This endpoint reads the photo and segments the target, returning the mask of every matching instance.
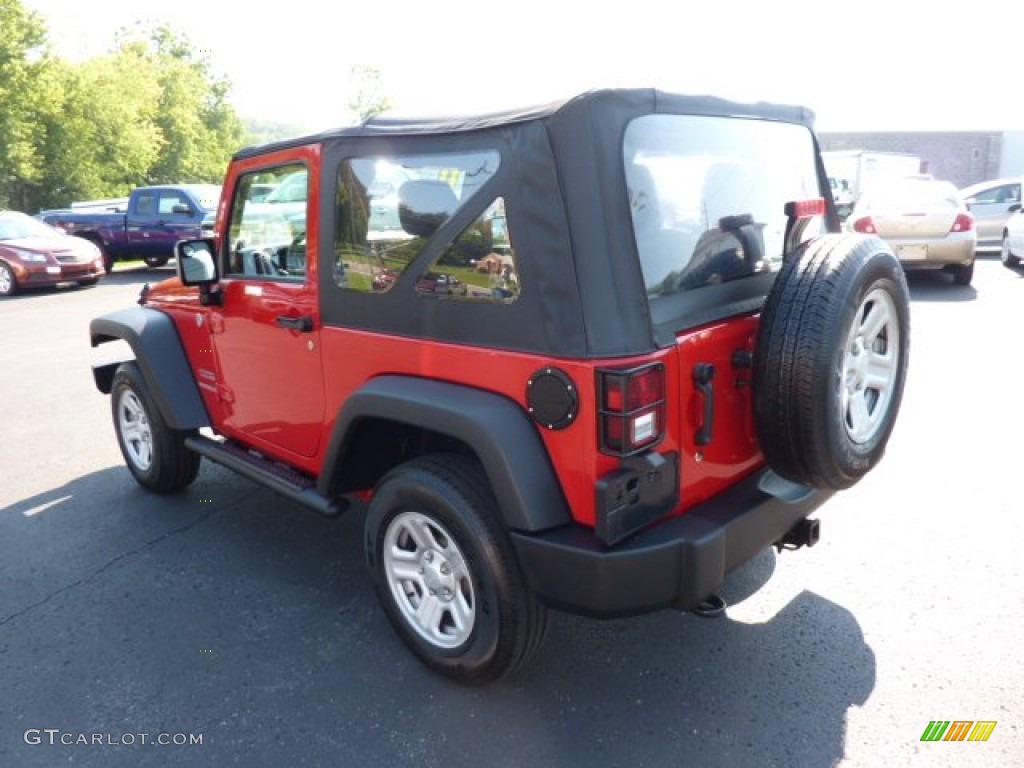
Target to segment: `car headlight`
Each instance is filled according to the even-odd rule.
[[[46,255],[38,252],[24,250],[16,248],[12,248],[13,251],[16,257],[20,260],[27,263],[45,263],[47,260]]]

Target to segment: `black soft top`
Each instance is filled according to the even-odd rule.
[[[629,122],[651,113],[716,116],[789,122],[812,128],[813,114],[805,108],[761,103],[744,104],[706,96],[689,96],[648,89],[597,90],[544,106],[473,117],[418,119],[375,117],[359,125],[243,150],[235,158],[253,158],[269,152],[315,143],[323,146],[324,173],[320,216],[324,227],[333,226],[336,166],[353,153],[432,151],[453,146],[493,147],[503,154],[502,170],[492,183],[510,207],[510,225],[515,227],[522,293],[517,301],[501,308],[478,302],[408,301],[400,289],[377,295],[350,295],[333,299],[329,275],[321,275],[325,322],[405,335],[534,352],[566,358],[591,358],[643,354],[671,344],[676,329],[653,323],[636,247],[626,189],[622,142]],[[436,234],[438,238],[452,237],[471,222],[472,209],[456,216]],[[741,310],[731,296],[722,296],[712,309],[725,316]],[[421,272],[437,251],[428,247],[412,270]],[[710,321],[693,316],[684,325]]]
[[[234,157],[240,159],[256,156],[281,149],[328,141],[336,138],[365,136],[374,137],[423,135],[471,132],[557,118],[571,132],[586,123],[589,131],[595,125],[616,125],[620,120],[593,121],[594,114],[635,116],[640,113],[660,113],[748,117],[799,123],[812,127],[814,114],[804,107],[772,104],[764,102],[750,103],[734,102],[707,95],[684,95],[653,89],[603,89],[588,91],[570,98],[542,105],[470,116],[400,117],[375,116],[360,124],[245,148],[237,152]]]

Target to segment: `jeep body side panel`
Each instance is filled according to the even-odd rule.
[[[502,396],[450,383],[404,376],[382,376],[372,380],[348,397],[335,425],[325,457],[325,470],[318,483],[318,492],[330,498],[338,482],[333,468],[344,468],[348,444],[360,420],[368,418],[397,422],[447,435],[464,443],[474,451],[483,465],[507,524],[512,530],[541,531],[570,523],[571,519],[566,501],[535,426],[518,405]]]
[[[171,318],[162,312],[144,307],[121,310],[93,319],[90,323],[90,335],[92,347],[120,338],[128,343],[162,414],[170,427],[179,430],[195,429],[210,426],[210,419],[196,384],[176,328]],[[100,370],[95,374],[98,387],[103,391],[104,381],[109,393],[109,371]]]

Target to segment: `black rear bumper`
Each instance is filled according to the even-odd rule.
[[[728,573],[783,537],[800,520],[810,515],[833,494],[829,491],[817,491],[787,482],[766,468],[683,515],[654,526],[613,547],[604,546],[587,527],[572,525],[537,534],[513,532],[512,536],[522,567],[533,590],[547,604],[569,612],[598,617],[628,616],[665,608],[690,609],[716,591]]]

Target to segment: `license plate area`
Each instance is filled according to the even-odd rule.
[[[928,250],[926,245],[906,245],[899,246],[897,255],[899,260],[904,261],[918,261],[927,260]]]

